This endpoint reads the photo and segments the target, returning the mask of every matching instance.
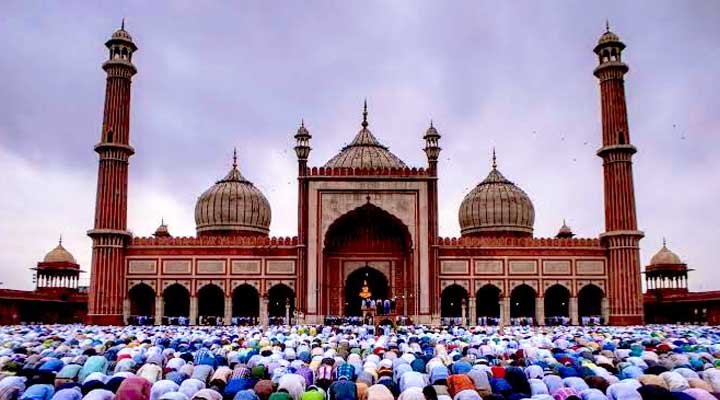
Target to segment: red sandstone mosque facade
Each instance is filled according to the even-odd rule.
[[[128,32],[120,28],[106,44],[110,54],[103,67],[107,74],[106,96],[102,134],[95,148],[100,157],[95,225],[89,234],[93,240],[92,270],[87,318],[94,324],[121,324],[131,315],[153,315],[159,324],[163,317],[184,316],[195,322],[199,316],[222,317],[226,323],[234,316],[256,316],[261,319],[287,315],[288,307],[308,322],[322,322],[325,317],[359,314],[357,296],[363,285],[379,299],[395,299],[395,312],[422,323],[439,322],[442,316],[476,319],[480,314],[507,322],[512,318],[532,318],[542,324],[548,311],[578,322],[581,316],[601,316],[611,324],[640,324],[643,320],[639,246],[643,234],[637,229],[631,159],[636,150],[629,138],[623,76],[629,70],[620,58],[625,45],[609,30],[602,35],[595,49],[599,63],[594,72],[600,83],[603,140],[598,155],[603,159],[605,194],[606,231],[599,238],[575,239],[566,227],[553,239],[533,238],[534,208],[528,195],[501,174],[494,161],[490,174],[469,193],[459,207],[461,238],[443,238],[438,236],[438,164],[440,133],[431,125],[424,136],[428,165],[410,168],[371,133],[365,108],[361,128],[351,143],[321,167],[309,165],[311,135],[303,124],[295,134],[298,163],[298,237],[270,238],[271,204],[234,164],[228,173],[199,197],[195,212],[197,237],[172,238],[164,225],[150,238],[133,237],[126,226],[129,159],[133,154],[129,128],[131,81],[137,71],[132,60],[137,48]]]
[[[361,315],[362,297],[393,300],[389,320],[406,317],[416,322],[437,324],[448,318],[505,324],[520,321],[544,324],[554,318],[576,324],[593,320],[615,325],[633,325],[656,319],[656,306],[673,295],[691,300],[686,284],[687,268],[664,247],[647,270],[650,291],[642,298],[639,242],[644,235],[637,226],[632,164],[634,152],[627,120],[624,79],[629,67],[621,60],[625,45],[608,28],[594,49],[599,63],[593,73],[599,79],[602,116],[602,146],[597,152],[603,163],[605,214],[605,232],[594,238],[577,238],[564,223],[555,238],[533,237],[534,209],[530,196],[501,173],[494,156],[488,176],[472,189],[459,206],[460,238],[438,236],[438,163],[441,135],[432,123],[423,136],[428,165],[409,167],[370,132],[366,106],[359,132],[349,144],[322,166],[310,164],[311,134],[302,123],[295,135],[298,166],[298,236],[290,238],[270,237],[271,207],[263,193],[242,175],[235,160],[227,174],[198,197],[195,211],[196,237],[173,237],[164,222],[151,237],[134,237],[127,228],[128,168],[133,151],[129,127],[132,79],[137,71],[132,59],[137,48],[129,33],[122,27],[107,42],[109,59],[102,65],[108,76],[101,138],[95,149],[99,156],[95,227],[88,232],[93,241],[92,268],[87,307],[87,322],[97,324],[121,324],[135,321],[138,316],[152,317],[155,324],[172,322],[181,317],[195,324],[207,317],[227,323],[243,317],[262,324],[277,318],[292,318],[295,322],[320,323],[331,317]],[[720,292],[705,301],[705,316],[720,312]],[[645,317],[643,300],[652,312]]]

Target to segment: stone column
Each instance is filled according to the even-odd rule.
[[[603,321],[604,325],[609,323],[609,319],[610,311],[609,301],[607,297],[603,297],[601,301],[601,309]]]
[[[164,306],[163,297],[161,296],[156,296],[155,301],[154,325],[161,325],[162,323],[163,311]]]
[[[535,303],[535,320],[537,324],[541,326],[545,325],[545,318],[544,301],[544,297],[537,297]]]
[[[260,307],[260,324],[264,327],[268,327],[269,325],[268,305],[269,301],[266,295],[261,296]]]
[[[475,326],[477,325],[476,302],[476,298],[474,297],[469,297],[468,306],[468,312],[470,321],[469,326]]]
[[[190,299],[190,304],[189,317],[190,321],[189,324],[192,325],[197,325],[198,323],[198,300],[197,296],[191,296]]]
[[[289,299],[288,299],[285,304],[285,324],[287,325],[291,325],[290,307],[290,303]]]
[[[570,297],[569,302],[569,310],[570,324],[575,325],[580,325],[579,315],[578,308],[578,298],[573,296],[574,297]]]
[[[500,324],[501,326],[510,325],[510,301],[509,297],[502,297],[500,301],[501,308],[500,313]]]
[[[230,325],[232,317],[232,297],[226,296],[225,299],[224,308],[223,325]]]
[[[130,299],[126,297],[123,301],[123,322],[127,325],[129,320],[131,308],[130,301]]]

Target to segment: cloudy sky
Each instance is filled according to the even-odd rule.
[[[100,67],[107,54],[103,44],[123,18],[140,49],[133,59],[139,71],[133,82],[131,141],[137,152],[131,160],[129,226],[137,236],[150,235],[164,217],[174,235],[194,235],[193,209],[196,197],[230,168],[232,148],[237,146],[242,173],[263,190],[273,206],[272,235],[296,235],[296,166],[292,137],[302,117],[313,135],[311,165],[322,165],[354,136],[360,125],[362,99],[368,98],[371,130],[409,165],[425,166],[421,137],[431,118],[443,136],[440,169],[440,229],[443,236],[458,236],[457,209],[464,195],[488,173],[491,149],[497,148],[499,169],[532,196],[536,211],[535,236],[554,236],[564,217],[580,237],[596,237],[603,229],[601,160],[594,153],[600,146],[599,90],[592,72],[597,60],[591,51],[608,17],[612,28],[628,46],[623,59],[630,65],[627,87],[631,140],[639,148],[634,167],[640,228],[647,233],[641,244],[644,265],[660,246],[663,238],[692,267],[691,286],[695,289],[720,289],[720,274],[714,273],[720,254],[720,161],[716,158],[720,142],[720,1],[639,1],[445,2],[395,1],[215,2],[201,9],[194,1],[75,2],[3,1],[0,5],[0,75],[4,77],[0,97],[0,262],[3,287],[32,288],[30,268],[55,246],[60,233],[84,269],[90,269],[90,242],[85,233],[92,225],[98,156],[91,149],[100,137],[105,76]]]

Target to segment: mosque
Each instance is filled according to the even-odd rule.
[[[107,75],[103,125],[99,142],[95,146],[99,161],[94,228],[88,231],[93,243],[90,287],[87,294],[77,289],[78,265],[60,243],[37,271],[43,287],[63,285],[88,309],[80,307],[72,314],[93,324],[133,324],[143,317],[156,324],[185,320],[192,324],[210,321],[227,324],[240,320],[266,324],[273,321],[320,323],[335,318],[368,316],[367,299],[392,302],[392,307],[378,316],[371,310],[370,317],[396,322],[404,319],[431,324],[453,321],[465,323],[598,323],[630,326],[648,321],[671,322],[692,318],[701,321],[720,318],[720,292],[689,293],[687,289],[687,266],[664,245],[645,272],[649,291],[642,295],[639,243],[643,236],[637,225],[632,163],[635,152],[628,127],[624,82],[628,67],[622,60],[625,45],[608,27],[595,46],[602,115],[602,147],[597,150],[603,169],[605,231],[596,237],[578,239],[564,222],[554,238],[535,238],[533,232],[535,212],[531,196],[502,174],[494,156],[487,177],[468,192],[458,209],[460,237],[450,238],[438,236],[438,175],[441,134],[431,123],[422,136],[427,165],[410,167],[371,132],[366,105],[357,134],[338,154],[319,166],[310,161],[312,135],[302,123],[295,134],[298,169],[298,224],[296,237],[270,236],[271,204],[233,160],[228,172],[198,196],[195,210],[196,236],[175,238],[163,222],[151,237],[136,237],[127,229],[128,166],[135,149],[131,146],[129,125],[131,84],[137,69],[132,60],[138,47],[123,26],[106,42],[108,58],[102,66]],[[0,289],[0,307],[16,304]],[[671,314],[657,311],[669,302],[677,303]],[[48,271],[61,278],[46,278]]]

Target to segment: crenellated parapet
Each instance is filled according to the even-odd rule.
[[[532,247],[536,248],[549,247],[565,248],[569,247],[580,248],[586,248],[590,247],[597,248],[603,248],[599,238],[539,238],[517,237],[473,237],[447,238],[438,239],[438,246],[445,247],[463,247],[467,248],[478,247],[516,247],[523,248]]]
[[[410,167],[398,168],[364,168],[358,167],[354,168],[342,167],[312,167],[307,169],[307,176],[314,177],[365,177],[369,176],[396,177],[404,178],[407,177],[426,177],[430,176],[427,169],[423,168]]]
[[[200,236],[198,237],[132,237],[131,244],[132,247],[228,247],[267,247],[298,246],[298,237],[274,237],[252,236]]]

